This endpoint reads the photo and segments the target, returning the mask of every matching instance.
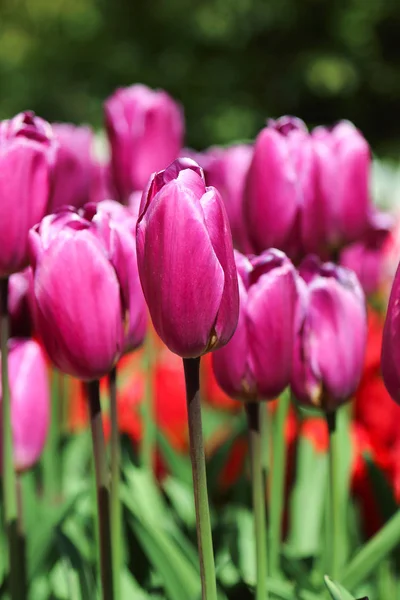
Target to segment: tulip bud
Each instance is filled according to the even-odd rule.
[[[393,400],[400,404],[400,312],[399,308],[400,304],[400,264],[395,275],[390,294],[383,334],[382,344],[381,367],[383,379],[386,387]]]
[[[53,212],[64,206],[72,206],[79,208],[90,200],[90,192],[93,164],[92,154],[93,134],[90,128],[86,126],[79,127],[69,124],[53,124],[53,132],[59,145],[57,151],[53,174],[53,188],[51,196],[49,212]]]
[[[219,193],[212,187],[206,187],[202,170],[195,162],[189,159],[178,159],[166,169],[154,175],[142,197],[137,228],[137,249],[139,274],[144,294],[156,331],[171,351],[185,358],[196,357],[226,344],[234,333],[237,323],[239,306],[238,287],[231,235],[225,209]]]
[[[369,185],[371,162],[369,146],[360,132],[350,122],[342,121],[330,130],[322,127],[316,128],[312,133],[318,165],[317,194],[326,211],[327,241],[332,247],[336,248],[344,243],[356,241],[368,230],[370,220],[371,208]]]
[[[269,121],[268,127],[264,128],[256,139],[253,157],[247,177],[245,208],[250,236],[255,248],[259,252],[270,247],[276,247],[296,256],[300,250],[319,252],[324,237],[323,222],[320,207],[316,201],[315,189],[316,163],[312,142],[305,125],[301,120],[293,117],[283,117],[275,121]]]
[[[238,326],[230,342],[224,347],[213,354],[213,366],[217,381],[224,391],[230,396],[241,400],[250,401],[275,398],[289,385],[291,376],[295,310],[297,302],[296,272],[290,260],[279,250],[272,249],[263,252],[260,256],[247,258],[236,251],[235,257],[238,274],[240,303]]]
[[[39,344],[33,340],[11,339],[9,343],[8,368],[11,404],[11,415],[14,457],[14,468],[20,472],[32,467],[39,460],[45,444],[49,423],[49,415],[50,393],[45,355]]]
[[[220,193],[225,205],[231,229],[234,246],[243,252],[250,253],[252,250],[245,224],[243,202],[245,181],[253,154],[253,150],[251,146],[242,144],[225,148],[211,148],[207,153],[209,158],[207,167],[204,171],[207,184],[216,187]]]
[[[28,263],[28,230],[42,219],[47,209],[50,190],[50,171],[54,156],[55,147],[52,138],[51,126],[31,112],[24,112],[11,119],[0,123],[0,237],[1,242],[0,265],[0,277],[6,277],[23,269]]]
[[[143,343],[146,331],[147,317],[147,310],[138,273],[136,243],[136,225],[137,219],[131,210],[112,200],[101,201],[93,210],[97,211],[91,219],[93,224],[100,234],[104,229],[104,222],[110,228],[111,236],[115,239],[112,243],[114,247],[109,249],[111,259],[117,273],[126,310],[126,322],[124,344],[124,353],[134,350]],[[88,209],[93,208],[89,205]]]
[[[32,273],[29,267],[23,271],[10,276],[9,283],[8,307],[10,319],[10,337],[31,337],[33,332],[32,300],[31,297]]]
[[[134,85],[130,87],[118,89],[105,103],[105,114],[106,124],[112,151],[112,167],[114,182],[120,200],[126,203],[132,191],[144,189],[150,176],[154,172],[164,168],[179,155],[183,140],[184,128],[184,121],[181,108],[167,93],[161,90],[153,90],[143,85]]]
[[[110,371],[122,352],[124,335],[123,322],[124,308],[121,301],[121,290],[116,271],[109,257],[109,250],[91,222],[70,209],[44,218],[42,222],[31,231],[29,236],[31,264],[33,271],[33,287],[35,326],[49,356],[56,366],[63,372],[85,380],[98,379]],[[110,233],[110,248],[114,247],[114,237]]]
[[[355,274],[349,270],[330,263],[321,264],[316,257],[307,257],[300,266],[299,297],[296,319],[296,331],[293,362],[292,389],[299,402],[319,407],[328,412],[333,411],[342,403],[348,400],[356,390],[362,373],[366,342],[367,328],[366,311],[364,294]]]
[[[340,263],[344,266],[352,270],[356,273],[366,295],[371,295],[377,292],[383,281],[384,275],[384,253],[393,224],[390,215],[382,214],[376,214],[373,219],[368,230],[361,240],[350,245],[344,248],[340,255]]]

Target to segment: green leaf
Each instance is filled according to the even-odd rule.
[[[190,461],[188,457],[179,453],[173,448],[164,434],[159,430],[157,430],[157,440],[164,460],[169,470],[174,477],[186,483],[190,484],[192,481],[192,475]]]
[[[367,468],[369,478],[371,482],[371,487],[384,519],[386,521],[397,512],[397,504],[393,492],[393,490],[384,474],[374,462],[372,457],[369,452],[364,452],[363,455]]]
[[[87,563],[83,560],[78,548],[76,546],[63,532],[57,530],[56,539],[56,543],[60,553],[61,558],[66,562],[70,571],[73,571],[80,590],[80,597],[83,600],[86,598],[93,598],[96,594],[96,584],[92,574],[89,568],[87,568]]]
[[[249,585],[254,586],[256,582],[256,561],[254,537],[254,526],[253,515],[249,510],[242,507],[234,506],[236,507],[230,507],[225,516],[229,534],[229,547],[233,562],[240,574],[243,581]]]
[[[353,596],[344,588],[339,584],[333,581],[327,576],[325,576],[324,579],[325,584],[333,600],[355,600],[354,596]]]
[[[178,479],[168,476],[163,483],[163,487],[176,513],[184,524],[190,529],[196,527],[196,518],[193,494],[193,489]]]
[[[298,444],[297,467],[295,485],[290,498],[290,528],[288,540],[286,547],[286,555],[300,558],[314,556],[319,553],[321,546],[321,531],[324,513],[326,486],[328,475],[328,462],[327,455],[316,450],[312,442],[303,436],[299,440]]]

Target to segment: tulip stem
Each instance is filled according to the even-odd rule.
[[[205,458],[202,429],[201,405],[200,400],[200,358],[184,358],[183,361],[185,377],[190,447],[196,516],[197,538],[200,563],[200,569],[203,600],[217,600],[217,595],[214,556],[208,498]]]
[[[4,515],[5,525],[8,541],[9,569],[9,588],[11,600],[23,599],[24,588],[21,584],[20,570],[24,559],[20,554],[21,547],[18,530],[18,514],[17,501],[16,478],[13,462],[13,440],[11,418],[11,405],[8,370],[8,356],[9,324],[8,302],[9,280],[5,278],[0,280],[1,338],[1,364],[2,386],[2,451],[3,461],[2,468]]]
[[[51,393],[51,410],[49,432],[43,458],[43,464],[44,486],[45,494],[49,503],[54,503],[60,499],[62,488],[62,476],[60,448],[61,422],[61,408],[64,400],[63,395],[63,375],[57,371],[53,371],[53,383]]]
[[[340,538],[340,505],[339,470],[338,441],[336,417],[336,412],[326,413],[326,418],[329,435],[329,473],[330,495],[330,528],[331,578],[338,581],[340,574],[340,559],[341,553]]]
[[[108,378],[110,403],[111,429],[111,527],[113,560],[114,584],[115,598],[120,599],[121,566],[121,545],[122,541],[121,520],[121,511],[119,491],[120,481],[120,440],[118,426],[117,395],[117,367],[114,367],[111,371]]]
[[[156,431],[154,419],[154,347],[152,333],[150,327],[147,333],[145,345],[145,369],[146,373],[145,392],[144,400],[142,404],[142,430],[141,457],[143,466],[151,473],[153,472],[154,464],[156,440]]]
[[[273,459],[271,481],[270,527],[269,532],[270,558],[270,572],[273,577],[279,571],[280,548],[282,529],[282,520],[284,499],[286,452],[285,425],[290,403],[289,393],[285,392],[278,401],[275,417],[275,421],[273,429]]]
[[[267,550],[266,519],[265,500],[266,492],[263,474],[262,455],[262,444],[260,430],[260,421],[262,404],[257,402],[249,403],[244,403],[248,421],[249,441],[249,446],[251,467],[253,508],[256,552],[257,581],[256,584],[256,600],[268,600],[267,577]]]
[[[110,513],[109,487],[109,472],[106,457],[105,445],[100,400],[99,381],[95,380],[88,383],[87,387],[94,461],[96,485],[98,517],[98,526],[100,553],[100,570],[102,593],[103,600],[113,600],[114,596],[113,587],[113,570],[111,540]]]

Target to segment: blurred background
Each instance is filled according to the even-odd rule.
[[[118,86],[139,82],[166,89],[184,105],[187,123],[187,144],[197,149],[253,137],[263,124],[267,116],[276,117],[285,113],[299,115],[309,124],[330,123],[342,118],[349,118],[362,130],[378,155],[396,158],[400,148],[400,46],[397,39],[400,26],[400,4],[383,0],[340,0],[328,3],[323,0],[201,0],[66,0],[0,0],[0,118],[5,118],[23,109],[31,108],[47,119],[89,123],[97,127],[102,126],[102,101]]]

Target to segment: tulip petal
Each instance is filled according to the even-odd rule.
[[[382,347],[381,366],[383,379],[386,387],[393,400],[400,404],[400,297],[399,293],[400,277],[400,266],[399,264],[394,280],[390,296],[383,334]]]

